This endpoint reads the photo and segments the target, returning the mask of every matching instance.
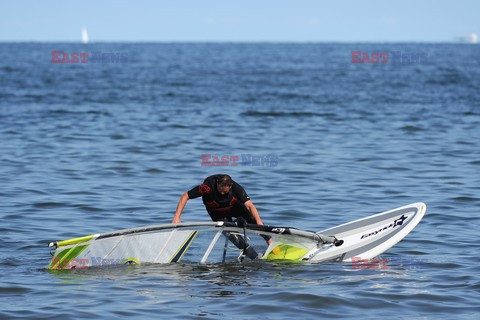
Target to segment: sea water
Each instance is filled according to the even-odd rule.
[[[238,319],[337,318],[477,318],[480,311],[479,234],[480,192],[480,47],[476,45],[427,44],[163,43],[98,44],[48,43],[4,43],[0,45],[0,292],[0,318],[61,319],[100,318]],[[382,264],[253,262],[203,265],[187,263],[51,272],[45,270],[51,258],[48,242],[124,228],[171,222],[180,195],[214,173],[228,173],[245,188],[266,224],[319,230],[414,202],[426,202],[428,209],[424,219],[405,239],[378,258]],[[200,199],[188,201],[182,221],[209,221]],[[69,55],[85,53],[98,58],[82,63],[52,63],[53,52]],[[355,51],[367,54],[370,60],[374,53],[389,53],[388,63],[352,63]]]

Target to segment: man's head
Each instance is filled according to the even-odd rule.
[[[230,190],[233,184],[233,181],[229,175],[223,174],[217,179],[217,189],[220,195],[222,195],[222,196],[228,193]]]

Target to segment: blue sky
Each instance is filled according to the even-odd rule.
[[[480,34],[480,0],[442,0],[353,1],[291,0],[244,0],[240,1],[224,0],[192,0],[122,1],[100,0],[58,1],[40,0],[36,1],[4,0],[0,2],[0,41],[80,41],[80,31],[83,26],[87,27],[91,41],[256,41],[383,42],[425,41],[430,42],[449,42],[459,36],[466,36],[473,32]]]

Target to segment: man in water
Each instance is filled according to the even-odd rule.
[[[208,213],[213,221],[233,221],[232,218],[243,219],[248,223],[253,224],[264,225],[257,210],[242,186],[233,180],[229,175],[223,174],[217,174],[206,178],[203,183],[184,193],[180,198],[172,223],[177,223],[182,222],[180,218],[184,208],[188,200],[197,198],[201,196]],[[244,245],[243,238],[236,234],[228,233],[226,235],[238,248],[243,249]],[[244,254],[253,259],[259,255],[249,246]]]

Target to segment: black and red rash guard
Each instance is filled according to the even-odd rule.
[[[201,196],[204,204],[211,218],[215,221],[227,219],[233,216],[236,216],[233,209],[238,206],[239,203],[243,204],[250,199],[242,186],[234,181],[232,186],[229,192],[223,196],[218,193],[217,188],[217,182],[223,175],[214,175],[205,179],[203,183],[195,187],[188,191],[188,196],[190,200]]]

